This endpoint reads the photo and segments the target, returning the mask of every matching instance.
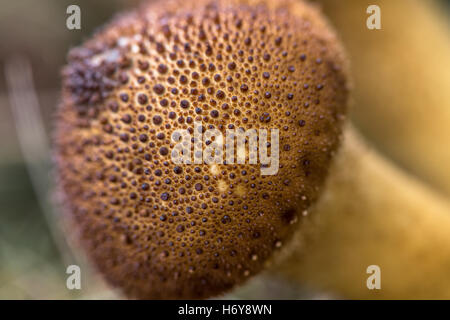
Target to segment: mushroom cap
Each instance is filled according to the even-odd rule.
[[[62,102],[57,111],[54,155],[59,196],[64,215],[70,225],[71,234],[82,246],[93,263],[109,282],[131,298],[157,299],[168,298],[205,298],[222,294],[262,270],[273,253],[289,240],[298,221],[319,196],[330,162],[337,147],[346,110],[348,90],[345,58],[334,33],[314,6],[298,1],[239,1],[184,0],[153,2],[120,16],[80,47],[72,49],[63,72]],[[275,175],[261,175],[261,163],[230,164],[176,164],[170,159],[175,143],[170,139],[175,130],[186,129],[193,134],[194,122],[201,122],[203,130],[216,129],[225,135],[227,129],[279,129],[279,168]],[[203,138],[203,148],[213,141]]]

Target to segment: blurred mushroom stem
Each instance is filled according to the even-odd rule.
[[[281,260],[273,270],[303,285],[333,293],[346,298],[416,299],[420,298],[433,299],[450,298],[450,279],[447,274],[450,266],[450,204],[426,186],[379,155],[364,142],[351,127],[346,129],[344,141],[332,167],[324,192],[309,218],[299,226],[299,230]],[[381,290],[369,290],[366,284],[367,279],[371,274],[365,273],[369,265],[378,265],[381,271]]]
[[[321,5],[325,14],[335,26],[347,50],[351,64],[354,83],[353,97],[356,107],[351,110],[351,115],[356,125],[369,140],[400,165],[449,196],[450,192],[450,149],[447,144],[450,134],[450,22],[448,11],[443,9],[444,4],[434,0],[349,0],[345,1],[325,0],[317,0]],[[369,16],[365,10],[372,4],[378,5],[381,13],[381,30],[369,30],[366,26],[366,20]]]

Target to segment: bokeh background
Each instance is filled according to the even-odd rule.
[[[95,274],[83,274],[82,291],[71,291],[66,288],[66,266],[78,262],[64,250],[65,244],[53,227],[53,216],[59,214],[51,204],[51,170],[49,162],[50,154],[52,115],[58,104],[60,83],[60,69],[64,65],[66,54],[71,47],[78,45],[100,26],[120,10],[137,5],[139,0],[0,0],[0,299],[99,298],[118,298],[116,294],[107,288]],[[232,298],[247,297],[259,298],[263,297],[286,298],[324,297],[305,289],[292,287],[284,282],[259,278],[235,293]],[[82,15],[82,30],[68,30],[66,26],[66,8],[72,4],[80,5]],[[370,123],[356,112],[354,119],[357,126],[370,137],[371,131]],[[450,0],[440,0],[440,6],[449,12]],[[373,139],[374,144],[381,149],[385,148],[381,140]],[[25,104],[30,109],[22,110],[20,104]],[[345,7],[347,1],[339,1],[340,6]]]

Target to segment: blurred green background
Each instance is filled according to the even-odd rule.
[[[0,0],[0,174],[0,299],[98,298],[117,297],[101,283],[82,281],[83,291],[71,291],[66,289],[66,266],[75,262],[71,256],[63,257],[58,249],[61,244],[54,241],[52,231],[47,222],[52,213],[50,196],[46,189],[51,180],[48,176],[40,177],[35,172],[43,166],[34,168],[26,165],[22,149],[26,150],[22,140],[22,148],[17,129],[18,115],[13,112],[11,101],[11,89],[6,79],[8,64],[13,64],[18,57],[29,63],[40,112],[43,120],[45,136],[50,137],[52,115],[58,103],[61,67],[64,63],[68,49],[79,44],[95,30],[119,11],[136,5],[139,1],[135,0],[86,0],[82,1],[54,0]],[[279,298],[306,297],[309,293],[290,287],[286,284],[275,283],[256,279],[252,286],[244,288],[233,296],[269,297],[263,292],[271,292],[272,296]],[[80,5],[82,17],[82,30],[68,30],[66,26],[66,8],[72,4]],[[32,152],[27,159],[34,157]]]

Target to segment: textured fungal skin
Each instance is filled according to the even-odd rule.
[[[184,0],[156,2],[119,17],[82,46],[71,51],[68,65],[63,72],[62,102],[57,113],[55,137],[55,154],[60,200],[73,234],[108,281],[132,298],[205,298],[221,294],[260,271],[274,252],[288,240],[296,223],[318,196],[339,139],[347,102],[346,66],[341,50],[334,35],[315,8],[301,2],[231,1]],[[173,130],[193,127],[193,121],[202,121],[204,128],[214,128],[224,133],[227,128],[279,128],[280,166],[277,175],[261,176],[259,164],[204,164],[179,165],[172,163],[170,156],[173,144],[170,139]]]

